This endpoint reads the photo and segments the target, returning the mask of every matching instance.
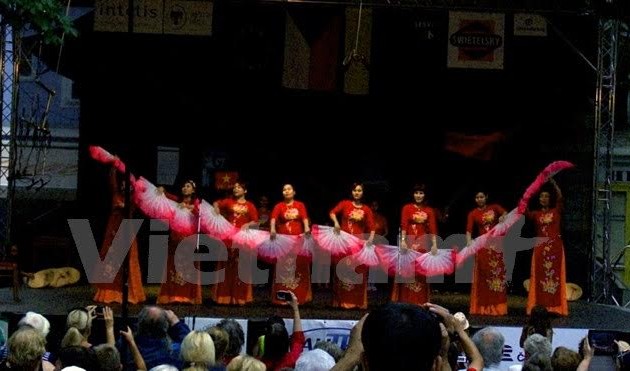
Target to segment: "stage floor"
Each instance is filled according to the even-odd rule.
[[[21,292],[22,301],[18,304],[13,302],[10,288],[0,288],[0,312],[21,313],[31,310],[47,315],[65,315],[70,308],[92,304],[94,289],[87,284],[60,288],[31,289],[25,286]],[[181,317],[189,316],[247,318],[247,319],[264,318],[276,313],[286,318],[291,316],[290,309],[269,304],[269,289],[265,287],[256,287],[254,291],[256,301],[249,305],[240,307],[214,305],[209,298],[209,288],[204,287],[203,295],[205,299],[203,305],[165,305]],[[569,303],[570,316],[556,318],[553,322],[554,327],[584,328],[614,330],[630,332],[630,309],[589,303],[581,300]],[[331,297],[330,290],[323,288],[314,288],[314,302],[300,307],[302,318],[315,319],[358,319],[365,311],[334,309],[330,307]],[[472,326],[522,326],[526,321],[525,307],[526,297],[512,295],[508,297],[509,314],[501,317],[469,316],[469,320]],[[460,311],[468,313],[469,294],[453,292],[433,292],[432,301],[448,308],[453,312]],[[369,302],[371,307],[385,303],[388,299],[386,287],[382,287],[379,291],[369,292]],[[155,303],[159,285],[150,285],[145,287],[149,304]],[[143,305],[129,305],[129,314],[134,317]],[[111,305],[118,316],[120,313],[120,305]]]

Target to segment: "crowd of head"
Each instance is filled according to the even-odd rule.
[[[233,319],[224,319],[212,326],[201,330],[191,330],[174,312],[155,306],[145,306],[138,315],[133,331],[128,327],[115,335],[114,330],[114,315],[111,309],[91,306],[70,311],[67,316],[65,334],[52,354],[47,351],[47,337],[51,327],[49,321],[40,314],[29,312],[20,320],[7,342],[0,350],[0,370],[84,370],[107,371],[130,370],[176,370],[199,371],[203,370],[252,371],[264,370],[333,371],[357,370],[374,371],[407,370],[420,371],[475,370],[499,370],[504,354],[505,338],[497,328],[487,327],[478,330],[469,337],[470,328],[465,316],[451,314],[446,308],[428,303],[423,306],[401,303],[390,303],[375,309],[362,317],[352,329],[347,349],[343,350],[334,342],[318,341],[311,350],[304,350],[305,340],[297,303],[294,299],[291,303],[293,314],[293,323],[290,332],[283,318],[275,316],[265,322],[263,332],[248,356],[244,351],[245,337],[239,322]],[[523,329],[524,362],[509,366],[509,370],[548,371],[588,370],[596,352],[587,339],[576,339],[576,351],[560,346],[553,350],[551,343],[553,332],[550,321],[545,319],[545,310],[536,309]],[[615,342],[617,370],[630,370],[626,361],[630,348],[625,342]],[[92,344],[93,326],[104,326],[104,343],[96,345]]]

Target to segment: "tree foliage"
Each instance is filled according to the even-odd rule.
[[[71,19],[65,15],[64,8],[58,0],[0,0],[0,15],[3,23],[11,26],[16,30],[21,30],[30,29],[40,34],[44,43],[49,44],[62,44],[62,34],[77,36],[77,31],[74,27]]]

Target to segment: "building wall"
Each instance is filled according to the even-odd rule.
[[[38,58],[34,56],[22,62],[19,92],[19,108],[20,126],[17,134],[18,152],[16,167],[19,176],[16,182],[18,193],[26,197],[76,199],[80,104],[73,81],[53,71]]]

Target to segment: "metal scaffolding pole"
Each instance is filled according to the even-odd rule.
[[[0,27],[0,60],[2,64],[0,68],[0,80],[2,85],[1,112],[0,167],[0,246],[5,247],[3,242],[11,240],[12,203],[15,191],[15,165],[16,143],[14,135],[17,122],[17,85],[18,72],[17,68],[19,61],[19,42],[16,42],[16,37],[11,26],[4,24]]]
[[[593,219],[591,260],[592,264],[590,282],[591,301],[599,303],[610,304],[614,303],[619,304],[611,292],[614,282],[610,253],[611,237],[611,202],[612,196],[611,185],[613,173],[613,160],[615,112],[616,72],[618,54],[619,20],[602,18],[599,22],[597,77],[595,108],[594,159],[593,198]]]

